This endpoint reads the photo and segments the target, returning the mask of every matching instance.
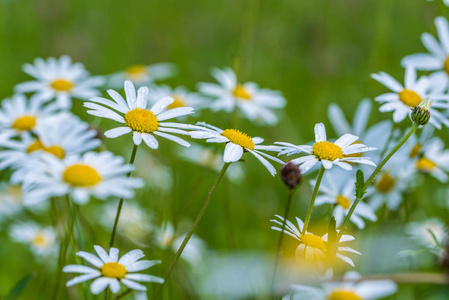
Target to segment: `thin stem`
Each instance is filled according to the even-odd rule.
[[[72,216],[72,217],[74,220],[78,240],[81,252],[82,251],[84,251],[84,246],[82,236],[78,219],[76,209],[73,204],[72,201],[68,200]]]
[[[273,295],[275,279],[277,270],[278,263],[281,251],[281,249],[284,233],[285,228],[288,217],[289,212],[293,193],[294,189],[290,189],[288,195],[287,202],[284,215],[284,220],[277,247],[276,255],[273,273],[272,279],[271,288]]]
[[[113,247],[114,244],[117,227],[120,216],[121,211],[124,199],[125,198],[122,198],[119,200],[119,204],[117,209],[117,213],[115,219],[113,228],[109,245],[109,248]],[[134,162],[135,159],[138,146],[134,144],[134,145],[129,163],[133,166]],[[131,174],[131,172],[132,171],[128,172],[127,176],[128,178]]]
[[[304,226],[302,232],[302,234],[306,234],[308,225],[310,220],[315,201],[321,181],[323,177],[325,169],[323,165],[321,165],[321,168],[319,172],[315,186],[313,192],[311,200],[309,206],[307,214],[304,222]]]
[[[194,222],[189,231],[175,255],[164,278],[164,282],[161,288],[162,289],[165,284],[170,276],[185,247],[193,234],[201,219],[210,201],[211,197],[224,175],[230,164],[231,163],[225,163],[222,168],[218,176],[210,190]]]

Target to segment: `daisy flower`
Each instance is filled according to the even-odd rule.
[[[406,231],[411,237],[424,247],[428,248],[437,255],[442,257],[444,253],[444,246],[447,242],[449,237],[447,230],[443,222],[436,218],[431,218],[421,222],[412,222],[407,224]]]
[[[21,95],[14,95],[12,98],[1,101],[0,114],[0,128],[3,131],[10,131],[17,135],[18,134],[22,134],[26,132],[30,132],[34,130],[39,120],[53,114],[57,111],[56,107],[49,105],[45,106],[40,102],[27,100],[25,96]]]
[[[29,222],[25,223],[15,224],[11,227],[9,234],[12,239],[18,242],[29,245],[29,246],[33,253],[37,256],[48,256],[56,252],[58,247],[56,241],[56,233],[52,227],[43,227],[33,222]]]
[[[91,109],[86,112],[95,116],[114,120],[125,125],[109,130],[104,133],[107,138],[115,138],[133,132],[133,140],[135,145],[140,145],[142,140],[152,149],[157,149],[159,144],[154,135],[168,139],[186,147],[191,145],[182,139],[170,133],[186,135],[190,134],[180,129],[188,128],[188,125],[180,123],[164,122],[162,121],[194,113],[192,107],[179,107],[162,112],[175,100],[170,97],[165,97],[156,102],[150,109],[147,109],[148,95],[148,88],[144,87],[139,88],[137,95],[134,86],[131,81],[125,81],[124,86],[126,97],[126,101],[115,90],[108,90],[108,93],[114,101],[99,97],[90,98],[90,102],[85,102],[84,106]]]
[[[177,69],[175,64],[169,63],[157,63],[150,65],[133,65],[129,67],[124,71],[115,73],[111,75],[108,82],[108,86],[115,88],[120,88],[125,80],[130,80],[134,84],[139,87],[147,85],[152,83],[155,81],[161,80],[172,77],[176,75]]]
[[[84,204],[88,202],[91,196],[102,199],[112,196],[123,198],[129,198],[134,196],[134,189],[143,187],[143,180],[136,178],[127,178],[127,174],[133,170],[133,166],[124,163],[124,159],[119,156],[115,156],[110,152],[105,151],[100,153],[92,152],[88,152],[82,155],[75,155],[68,157],[63,160],[58,159],[52,155],[42,155],[40,159],[43,163],[39,167],[34,170],[33,174],[25,179],[24,185],[31,188],[24,194],[24,204],[29,205],[41,202],[53,196],[60,196],[68,194],[79,204]]]
[[[190,137],[197,139],[206,139],[206,142],[215,143],[226,143],[223,159],[224,163],[231,163],[240,160],[244,152],[249,152],[257,158],[268,170],[273,177],[276,173],[276,170],[264,157],[281,164],[285,164],[281,160],[260,151],[260,150],[273,151],[279,151],[281,147],[258,145],[264,141],[261,137],[254,137],[252,138],[238,130],[234,129],[229,129],[223,130],[217,127],[202,122],[198,122],[197,126],[193,126],[194,130],[190,132]]]
[[[394,294],[397,290],[397,286],[395,282],[391,280],[362,280],[361,276],[356,272],[347,272],[344,276],[344,281],[340,282],[335,282],[323,283],[320,288],[302,285],[292,285],[291,288],[293,290],[291,294],[283,297],[283,300],[307,300],[311,299],[316,300],[371,300],[382,299]]]
[[[180,86],[175,88],[172,88],[166,85],[161,85],[159,86],[153,86],[149,88],[149,103],[153,104],[164,97],[168,96],[173,98],[174,102],[168,106],[169,109],[181,107],[192,107],[196,110],[204,107],[207,100],[198,94],[190,92],[184,87]]]
[[[204,83],[200,83],[198,88],[201,93],[215,99],[214,103],[210,105],[211,109],[215,111],[223,110],[230,112],[237,108],[250,120],[259,120],[269,125],[273,125],[277,123],[278,119],[272,110],[285,107],[286,101],[280,92],[267,89],[259,88],[257,84],[253,82],[249,82],[242,84],[239,83],[235,74],[230,67],[222,70],[216,68],[211,71],[213,76],[220,84]]]
[[[436,93],[432,90],[432,83],[427,76],[423,76],[418,79],[417,78],[416,70],[411,66],[407,66],[405,72],[404,86],[388,74],[381,72],[378,74],[372,74],[371,77],[384,85],[393,92],[383,94],[375,98],[376,101],[382,104],[379,108],[379,111],[384,112],[388,112],[393,111],[393,121],[396,123],[403,121],[406,117],[411,115],[412,108],[419,105],[426,97],[430,96],[435,101],[430,109],[429,107],[430,117],[429,123],[440,130],[442,124],[449,127],[449,121],[447,117],[436,109],[449,109],[449,104],[447,96]]]
[[[101,246],[93,246],[98,256],[87,252],[81,251],[76,254],[91,264],[94,268],[83,265],[68,265],[63,268],[63,272],[68,273],[79,273],[83,274],[72,279],[66,283],[67,287],[87,281],[95,278],[90,287],[91,292],[96,296],[108,287],[114,293],[118,293],[121,288],[121,283],[130,289],[140,291],[146,291],[147,287],[135,281],[162,283],[165,281],[161,278],[156,276],[146,274],[136,273],[147,269],[162,262],[158,260],[139,260],[144,257],[143,250],[137,249],[130,251],[119,258],[119,249],[115,248],[110,248],[109,255]]]
[[[443,183],[447,182],[449,178],[446,173],[449,172],[449,149],[444,150],[444,144],[442,140],[436,137],[428,142],[428,146],[422,155],[414,164],[414,168],[420,172],[427,173]]]
[[[339,173],[325,174],[324,179],[318,190],[321,194],[316,197],[315,206],[326,204],[331,204],[335,205],[333,213],[338,227],[342,223],[345,217],[348,213],[355,199],[355,183],[348,175],[347,177],[348,172],[343,173],[338,169]],[[359,202],[349,220],[356,225],[359,229],[363,229],[365,226],[364,218],[370,221],[374,222],[378,219],[370,206],[363,202]],[[315,186],[316,181],[310,181],[311,186]]]
[[[32,96],[32,100],[37,102],[48,101],[56,99],[56,106],[62,109],[70,109],[72,105],[72,98],[87,99],[100,94],[99,89],[104,83],[105,79],[99,76],[91,77],[84,67],[81,63],[73,63],[69,56],[64,55],[57,59],[53,57],[48,58],[46,61],[41,58],[36,58],[33,65],[29,64],[25,64],[23,68],[24,72],[35,78],[35,80],[17,84],[14,90],[19,93],[36,93]]]
[[[19,185],[13,185],[5,183],[1,183],[0,186],[0,216],[2,221],[8,219],[4,217],[10,217],[15,215],[23,210],[22,197],[22,191]]]
[[[302,232],[304,224],[302,220],[296,217],[298,228],[291,222],[287,220],[285,228],[284,233],[294,238],[300,242],[296,250],[296,259],[316,260],[321,261],[326,258],[328,233],[321,237],[309,232]],[[353,253],[361,255],[361,253],[349,247],[340,246],[340,244],[354,240],[355,238],[350,235],[342,235],[337,251],[336,256],[340,259],[352,266],[354,266],[352,259],[342,254],[345,252]],[[278,215],[274,215],[280,220],[274,219],[269,221],[273,222],[281,227],[272,226],[271,229],[277,231],[282,231],[282,226],[284,222],[284,218]]]
[[[305,156],[291,160],[292,163],[300,166],[301,173],[304,174],[317,164],[319,162],[327,169],[331,169],[334,164],[346,170],[352,170],[352,167],[350,163],[357,163],[370,165],[375,167],[376,166],[369,158],[353,156],[353,154],[358,154],[374,150],[377,148],[368,147],[363,144],[354,142],[359,141],[359,137],[351,134],[345,134],[334,142],[327,141],[325,126],[321,122],[315,125],[315,142],[312,146],[306,145],[295,145],[288,143],[280,142],[274,143],[285,147],[280,153],[281,154],[291,155],[303,152],[311,155]]]

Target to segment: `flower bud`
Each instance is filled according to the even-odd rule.
[[[417,106],[414,107],[412,111],[411,117],[413,122],[417,123],[420,125],[425,125],[429,122],[430,118],[430,114],[429,110],[433,102],[432,98],[427,97]]]
[[[287,186],[289,189],[293,189],[301,183],[302,178],[301,173],[298,166],[293,163],[289,160],[282,168],[280,172],[280,176],[282,180]]]

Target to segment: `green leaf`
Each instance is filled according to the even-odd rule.
[[[364,179],[364,175],[363,171],[359,169],[357,172],[356,176],[355,191],[356,191],[355,193],[357,198],[362,198],[365,192],[364,191],[365,182]]]
[[[28,274],[23,278],[13,287],[11,289],[7,295],[5,296],[5,300],[13,300],[17,299],[26,287],[29,282],[35,275],[33,273],[29,273],[31,274]]]

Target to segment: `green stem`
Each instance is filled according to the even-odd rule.
[[[84,251],[84,246],[82,236],[78,219],[76,209],[73,204],[71,200],[68,198],[68,200],[72,216],[72,217],[74,220],[78,240],[81,252],[82,251]],[[66,196],[68,197],[70,196]]]
[[[305,234],[306,234],[308,226],[312,212],[314,205],[315,201],[321,181],[323,177],[325,169],[323,165],[321,165],[321,168],[319,172],[315,186],[313,192],[311,200],[309,206],[307,214],[304,222],[304,226],[302,232],[300,233]]]
[[[231,163],[225,163],[222,168],[217,178],[209,192],[195,220],[188,233],[184,239],[181,245],[177,251],[172,261],[164,278],[164,282],[161,287],[161,290],[165,284],[170,276],[185,247],[193,234],[199,223],[210,201],[211,197],[224,175],[230,164]]]

